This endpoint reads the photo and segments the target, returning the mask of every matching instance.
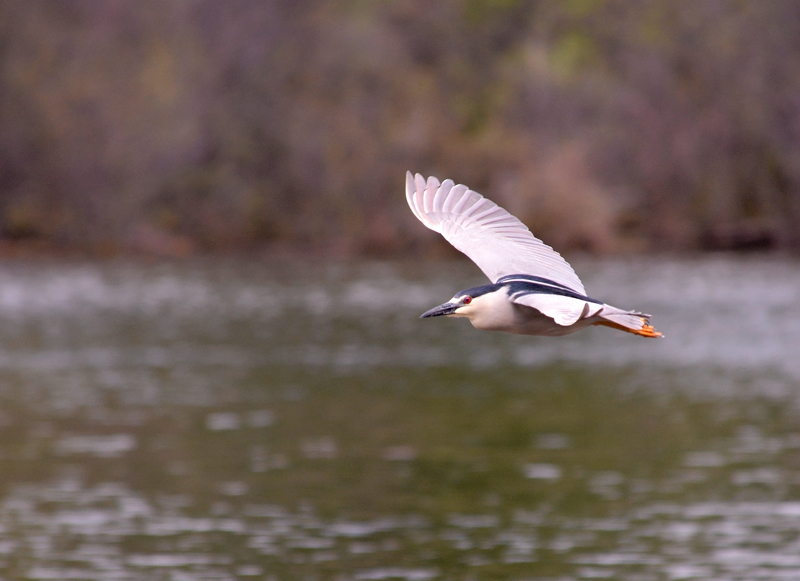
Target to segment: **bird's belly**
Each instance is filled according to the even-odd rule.
[[[534,308],[521,305],[511,304],[512,312],[505,316],[472,321],[474,326],[481,330],[498,331],[525,335],[548,336],[561,336],[573,333],[588,326],[585,320],[581,320],[570,326],[563,326],[558,324],[552,319]]]

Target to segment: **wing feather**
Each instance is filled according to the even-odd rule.
[[[440,184],[437,178],[432,176],[427,179],[426,188],[424,194],[424,200],[423,209],[426,214],[430,214],[434,212],[433,203],[435,195],[439,188]]]
[[[433,208],[439,217],[444,210],[444,205],[452,188],[453,188],[454,184],[452,180],[445,180],[438,189],[434,198]]]
[[[515,303],[535,308],[543,314],[551,318],[558,324],[562,326],[571,326],[581,319],[589,317],[601,311],[603,307],[602,305],[571,297],[546,294],[529,294],[513,298]]]
[[[406,178],[406,197],[412,212],[427,227],[442,234],[454,247],[465,254],[494,282],[504,276],[516,274],[525,274],[547,278],[565,286],[582,295],[586,294],[584,287],[572,268],[556,251],[535,237],[521,221],[493,202],[463,185],[455,185],[451,179],[441,183],[434,177],[426,179],[419,174],[413,175],[408,171]]]

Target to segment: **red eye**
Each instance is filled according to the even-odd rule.
[[[472,301],[472,297],[468,296],[466,296],[462,299],[462,303],[466,305],[471,303]]]

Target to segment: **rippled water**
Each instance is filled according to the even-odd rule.
[[[558,339],[479,333],[460,320],[418,320],[418,314],[483,279],[471,264],[340,263],[334,264],[212,260],[189,263],[5,263],[0,266],[0,573],[4,579],[596,579],[798,579],[800,570],[800,263],[789,258],[747,257],[575,261],[590,294],[617,306],[647,310],[667,339],[655,342],[601,328]]]

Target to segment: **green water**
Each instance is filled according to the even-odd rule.
[[[0,569],[4,579],[653,579],[800,579],[800,369],[795,352],[800,336],[800,271],[792,260],[750,258],[577,263],[589,293],[619,306],[649,310],[667,339],[655,342],[600,328],[560,340],[479,333],[463,321],[418,319],[418,314],[481,280],[469,263],[412,265],[399,263],[301,264],[219,260],[176,264],[4,264],[0,269]]]

